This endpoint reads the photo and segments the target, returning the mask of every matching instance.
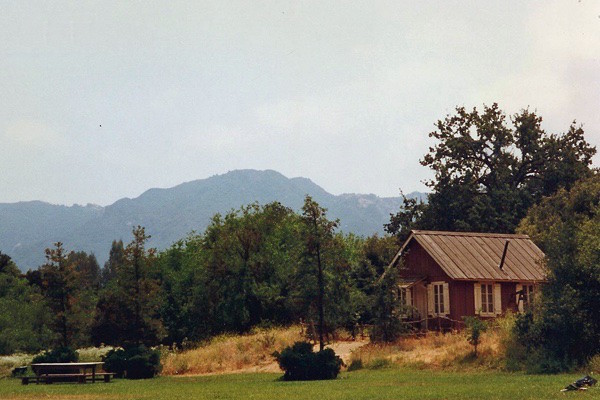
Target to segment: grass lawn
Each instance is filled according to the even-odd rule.
[[[0,379],[0,399],[18,399],[23,400],[43,398],[48,399],[190,399],[283,399],[287,400],[304,399],[471,399],[562,399],[569,398],[600,399],[600,388],[596,387],[584,392],[573,392],[565,394],[558,391],[580,375],[531,375],[488,372],[474,373],[439,372],[424,370],[391,369],[363,370],[341,374],[337,381],[285,382],[277,380],[282,374],[239,374],[193,377],[162,377],[150,380],[137,381],[117,380],[110,383],[85,384],[21,385],[20,380],[12,379]]]

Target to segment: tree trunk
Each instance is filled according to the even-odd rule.
[[[323,273],[321,261],[320,247],[317,243],[317,253],[318,275],[318,301],[319,323],[319,346],[320,350],[324,350],[324,341],[323,337],[324,327],[324,308],[323,306],[324,290]]]

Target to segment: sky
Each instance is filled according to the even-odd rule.
[[[0,1],[0,202],[42,200],[57,204],[110,204],[122,197],[135,197],[152,187],[168,187],[237,169],[274,169],[289,177],[306,176],[331,193],[373,193],[385,197],[427,188],[423,182],[433,176],[419,161],[433,143],[428,136],[437,120],[453,113],[455,106],[478,107],[495,102],[509,115],[528,107],[543,116],[543,128],[550,133],[564,133],[574,120],[583,125],[588,141],[600,148],[600,1],[350,1],[168,1]]]

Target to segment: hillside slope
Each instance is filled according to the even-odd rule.
[[[152,237],[149,244],[162,250],[192,231],[202,232],[216,212],[222,213],[256,201],[261,204],[277,201],[295,210],[299,210],[307,193],[328,210],[328,217],[340,219],[340,229],[344,232],[352,232],[359,235],[383,234],[383,224],[389,221],[389,214],[398,210],[402,202],[400,197],[381,198],[371,194],[343,194],[338,196],[330,194],[307,178],[288,178],[275,171],[237,170],[205,179],[192,181],[167,189],[151,189],[134,199],[124,198],[106,207],[90,205],[69,207],[39,202],[24,202],[0,205],[0,250],[11,256],[21,269],[35,268],[44,262],[44,249],[57,241],[63,242],[66,248],[93,252],[101,264],[106,260],[112,239],[130,240],[132,227],[141,224]],[[422,196],[422,193],[412,193],[408,196]]]

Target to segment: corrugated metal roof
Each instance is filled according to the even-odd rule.
[[[527,235],[483,233],[431,231],[414,230],[411,234],[394,260],[393,264],[411,241],[415,240],[422,246],[441,267],[450,278],[458,280],[546,281],[546,272],[542,263],[544,254],[531,240]],[[508,246],[503,268],[499,268],[505,245],[508,241]]]

